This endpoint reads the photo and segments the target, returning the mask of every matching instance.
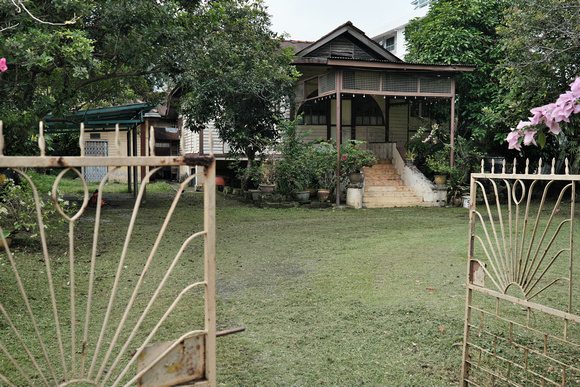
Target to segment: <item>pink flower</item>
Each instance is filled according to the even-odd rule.
[[[542,108],[543,107],[537,107],[530,110],[530,112],[534,115],[531,117],[529,117],[531,125],[534,126],[539,124],[543,122],[545,122],[544,112]]]
[[[508,142],[508,148],[511,149],[515,149],[519,151],[521,150],[521,145],[519,142],[519,138],[523,136],[522,131],[514,129],[512,129],[512,130],[508,135],[506,139]]]
[[[0,71],[3,72],[7,70],[8,68],[6,64],[6,60],[5,58],[1,58],[0,61]]]
[[[532,123],[529,121],[520,121],[516,128],[516,129],[521,131],[523,129],[527,127],[532,126]]]
[[[576,98],[580,98],[580,78],[579,76],[571,85],[570,83],[571,91],[576,97]]]
[[[526,145],[530,145],[528,144],[533,143],[536,147],[537,145],[537,144],[534,137],[537,132],[538,131],[534,129],[530,129],[526,131],[525,130],[523,144]]]

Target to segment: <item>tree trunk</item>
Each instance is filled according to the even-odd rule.
[[[251,171],[254,165],[254,155],[247,155],[248,159],[246,169],[241,179],[241,187],[243,191],[247,191],[248,189],[249,184],[251,176]]]

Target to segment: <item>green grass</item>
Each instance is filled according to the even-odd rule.
[[[224,386],[307,386],[318,385],[341,386],[365,385],[378,386],[455,386],[459,381],[463,332],[466,260],[468,229],[468,210],[461,208],[424,208],[357,210],[261,209],[246,205],[217,194],[217,330],[245,327],[245,332],[218,338],[218,384]],[[104,308],[108,289],[113,280],[133,206],[131,195],[105,195],[97,265],[98,309]],[[166,214],[171,194],[149,192],[147,202],[141,207],[120,282],[127,285],[118,298],[125,300],[137,279]],[[155,291],[155,284],[186,236],[200,229],[203,218],[203,197],[201,193],[187,192],[179,205],[140,293],[144,297]],[[44,267],[37,243],[18,235],[14,245],[16,257],[40,312],[46,307],[46,290],[37,284]],[[154,313],[160,313],[184,285],[201,279],[203,248],[196,242],[187,248],[167,292],[163,294]],[[187,299],[161,331],[157,341],[178,337],[180,333],[200,326],[202,320],[200,298]],[[77,280],[81,287],[86,285],[95,210],[88,208],[75,231]],[[49,248],[55,260],[53,269],[60,285],[65,284],[68,262],[66,239],[63,233],[51,240]],[[0,281],[2,299],[17,300],[17,288]],[[7,304],[16,312],[22,309],[15,300]],[[9,274],[8,266],[1,266],[0,279]],[[150,330],[155,319],[147,319],[143,326]],[[49,328],[52,322],[47,317],[40,322]],[[137,306],[142,309],[145,300],[138,297]],[[65,297],[68,287],[58,286]],[[60,307],[65,313],[67,308],[64,300]],[[122,310],[114,313],[114,318],[119,319]],[[128,321],[136,321],[136,313]]]
[[[34,183],[38,191],[43,193],[52,192],[53,187],[57,174],[61,171],[57,170],[52,170],[47,174],[41,174],[33,170],[27,172]],[[83,195],[83,187],[76,173],[72,171],[68,171],[60,181],[58,188],[62,193],[69,194]],[[104,193],[128,193],[128,183],[111,183],[107,182],[104,186]],[[155,182],[148,184],[147,189],[149,193],[169,193],[174,191],[164,182]],[[100,183],[97,182],[87,183],[88,193],[91,194],[98,189]]]

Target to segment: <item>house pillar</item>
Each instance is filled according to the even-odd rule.
[[[127,166],[127,174],[128,192],[132,194],[132,168],[131,166]],[[128,129],[126,134],[127,138],[126,140],[127,142],[127,156],[130,157],[131,155],[131,131],[132,130]]]
[[[341,157],[340,152],[341,140],[342,108],[341,94],[342,78],[342,70],[336,70],[335,77],[336,101],[336,136],[337,158],[337,178],[335,195],[336,197],[336,205],[339,206],[340,204],[340,159]]]
[[[452,93],[451,101],[450,134],[450,167],[453,168],[454,166],[454,138],[456,126],[455,113],[455,77],[451,77],[451,95]]]

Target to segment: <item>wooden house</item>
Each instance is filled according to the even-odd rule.
[[[294,64],[301,75],[296,84],[296,110],[292,112],[293,116],[302,114],[301,129],[310,131],[310,139],[361,140],[386,164],[391,163],[398,172],[403,186],[410,185],[409,194],[413,198],[398,200],[399,204],[421,203],[425,205],[440,204],[441,196],[436,200],[432,185],[415,169],[403,167],[403,145],[410,140],[420,126],[429,125],[430,111],[434,105],[448,106],[452,124],[455,120],[455,77],[460,73],[473,71],[474,66],[425,64],[404,62],[367,36],[349,21],[314,42],[303,42],[289,41],[284,44],[296,47]],[[214,141],[214,152],[219,159],[227,160],[227,147],[212,129],[208,128],[201,133],[191,135],[191,153],[208,153],[210,135]],[[367,206],[376,206],[368,201]],[[454,132],[454,124],[449,129]]]

